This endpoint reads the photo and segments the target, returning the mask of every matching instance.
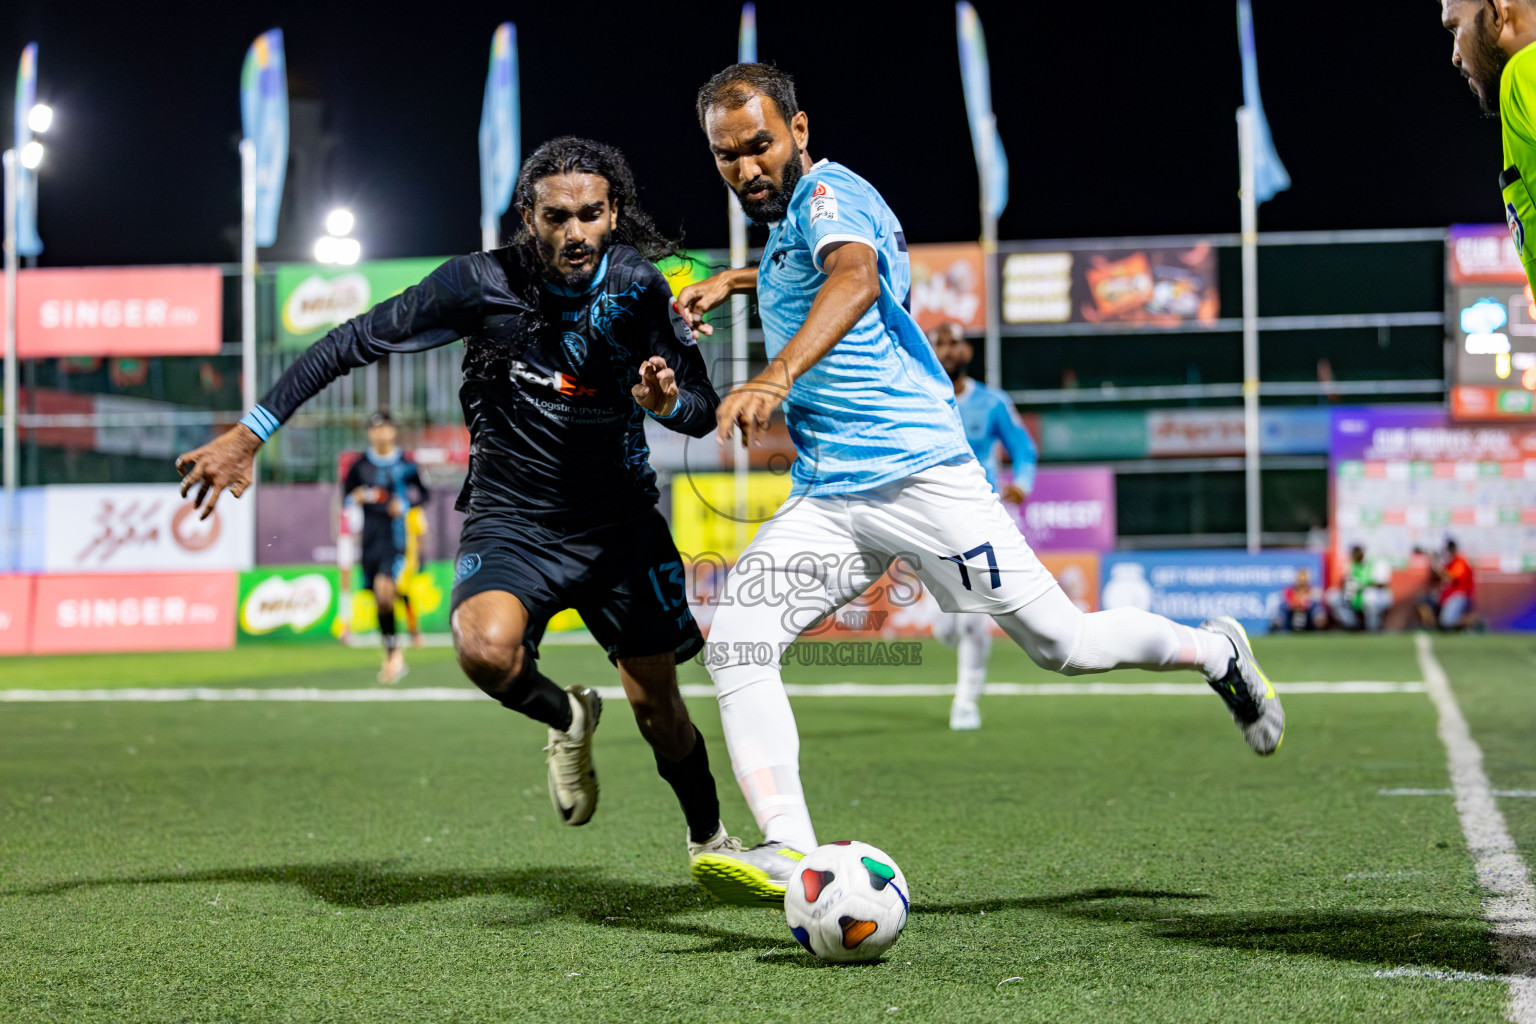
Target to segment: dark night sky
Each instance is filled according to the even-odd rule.
[[[0,13],[0,81],[10,83],[23,44],[40,43],[40,92],[59,112],[40,189],[43,266],[232,260],[223,230],[238,217],[238,72],[248,42],[268,26],[284,28],[291,89],[324,99],[329,126],[339,139],[335,197],[355,207],[367,257],[449,254],[478,247],[477,127],[491,31],[504,18],[518,24],[524,153],[553,134],[580,133],[621,145],[636,169],[644,201],[664,228],[682,227],[695,247],[725,244],[724,196],[692,114],[693,91],[709,74],[734,59],[737,3],[530,4],[460,0],[403,6],[269,3],[149,5],[12,1]],[[1012,197],[1001,226],[1002,238],[1230,231],[1238,227],[1235,107],[1242,101],[1234,13],[1231,2],[1058,4],[976,1],[988,38],[1000,130],[1012,162]],[[1263,92],[1276,144],[1296,184],[1261,210],[1265,230],[1421,226],[1500,219],[1498,127],[1477,115],[1475,101],[1449,63],[1450,40],[1428,1],[1388,13],[1374,7],[1254,0]],[[976,177],[964,115],[951,2],[782,4],[759,0],[760,54],[795,73],[812,128],[811,153],[841,160],[880,188],[914,241],[962,240],[978,235]],[[9,89],[0,125],[9,131]]]

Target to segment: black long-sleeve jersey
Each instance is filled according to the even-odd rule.
[[[362,537],[364,548],[382,543],[390,545],[398,552],[405,552],[405,518],[408,510],[424,505],[430,494],[415,464],[397,449],[388,456],[378,456],[370,448],[360,452],[350,467],[341,487],[343,499],[350,502],[355,500],[363,512]],[[396,498],[400,501],[399,515],[392,515],[391,506]]]
[[[714,428],[718,400],[690,330],[673,308],[671,292],[663,275],[631,246],[612,245],[587,289],[579,294],[545,283],[536,316],[513,285],[521,273],[510,249],[479,252],[449,260],[423,281],[327,333],[286,370],[246,421],[273,429],[335,378],[391,353],[423,351],[464,339],[467,345],[461,399],[471,442],[470,472],[459,508],[509,507],[534,518],[602,518],[654,505],[659,498],[644,432],[645,411],[630,396],[642,361],[661,355],[675,374],[679,392],[675,412],[660,420],[669,428],[699,438]]]

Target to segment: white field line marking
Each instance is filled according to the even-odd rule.
[[[1465,982],[1494,982],[1507,980],[1501,976],[1462,971],[1400,967],[1374,971],[1374,978],[1399,978],[1403,977]]]
[[[1378,789],[1378,795],[1387,797],[1406,796],[1450,796],[1456,793],[1451,789],[1434,789],[1398,788],[1396,789]],[[1520,789],[1510,790],[1492,790],[1492,796],[1506,798],[1536,798],[1536,790]]]
[[[1510,996],[1507,1017],[1517,1024],[1536,1024],[1536,891],[1530,883],[1529,872],[1510,835],[1483,767],[1483,756],[1456,701],[1445,672],[1435,656],[1429,636],[1422,633],[1415,637],[1418,660],[1438,716],[1438,734],[1447,752],[1447,766],[1455,794],[1455,805],[1479,882],[1484,891],[1483,916],[1490,923],[1497,952],[1509,976]]]
[[[363,689],[186,687],[182,688],[111,688],[70,690],[0,689],[0,702],[171,702],[194,701],[225,702],[260,701],[339,703],[476,701],[486,699],[479,690],[468,687],[378,688]],[[1206,684],[1165,683],[1145,684],[1093,683],[990,683],[985,691],[988,696],[1198,696],[1212,693]],[[937,697],[953,695],[953,684],[871,684],[846,682],[826,684],[789,684],[784,688],[791,697]],[[1277,684],[1278,691],[1289,694],[1387,694],[1424,692],[1424,683],[1408,682],[1352,681]],[[679,687],[684,697],[709,698],[716,696],[712,684],[691,684]],[[603,699],[618,700],[625,696],[621,687],[598,687]]]

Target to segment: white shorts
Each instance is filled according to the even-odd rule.
[[[1029,547],[975,459],[968,458],[931,467],[886,486],[850,495],[791,499],[759,531],[729,574],[715,624],[737,620],[730,607],[775,605],[781,608],[784,632],[791,637],[815,624],[821,617],[863,593],[898,558],[902,563],[893,574],[916,598],[913,576],[922,581],[944,611],[1008,615],[1054,587],[1055,581]],[[892,593],[892,601],[899,604],[904,595]]]

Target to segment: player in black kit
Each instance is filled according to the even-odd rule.
[[[453,585],[453,632],[460,665],[473,681],[502,704],[549,725],[549,786],[554,805],[568,825],[584,824],[595,811],[598,790],[589,752],[602,705],[596,691],[577,684],[562,690],[539,672],[535,658],[546,623],[556,611],[574,606],[614,663],[661,775],[675,790],[688,822],[690,854],[741,847],[723,826],[704,742],[689,718],[677,686],[675,664],[698,652],[703,641],[686,602],[681,560],[656,505],[658,493],[643,430],[646,415],[695,438],[715,430],[716,397],[690,331],[672,305],[670,288],[651,260],[679,251],[638,207],[632,174],[618,149],[581,139],[561,137],[540,147],[522,166],[514,201],[523,223],[510,245],[449,260],[418,285],[329,332],[288,369],[239,426],[176,461],[185,483],[210,510],[225,487],[238,498],[249,482],[258,447],[299,405],[340,375],[394,352],[419,351],[466,339],[462,405],[472,440],[469,473],[459,506],[467,512]]]
[[[425,502],[429,493],[415,465],[396,446],[396,429],[390,413],[381,410],[368,417],[368,448],[357,454],[341,487],[344,503],[362,510],[361,551],[360,565],[366,586],[374,593],[385,656],[378,678],[380,683],[395,684],[407,673],[403,655],[397,643],[395,605],[397,597],[409,600],[397,586],[406,569],[408,513]]]

